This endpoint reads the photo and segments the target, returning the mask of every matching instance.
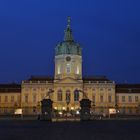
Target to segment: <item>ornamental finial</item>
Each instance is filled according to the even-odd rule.
[[[71,19],[69,15],[68,17],[68,27],[70,27],[70,23]]]

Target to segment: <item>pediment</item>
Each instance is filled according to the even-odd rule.
[[[66,77],[66,78],[59,80],[58,80],[53,83],[66,84],[81,84],[83,82],[78,80],[77,80],[70,77]]]

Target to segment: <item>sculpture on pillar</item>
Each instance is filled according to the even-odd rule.
[[[92,116],[90,114],[91,102],[88,98],[85,92],[81,90],[77,90],[82,93],[83,93],[83,98],[80,102],[80,108],[81,106],[80,115],[80,120],[82,121],[86,121],[90,120],[90,116]]]
[[[50,98],[51,93],[55,92],[51,89],[48,90],[50,91],[48,91],[46,96],[41,102],[41,111],[42,115],[41,113],[41,119],[44,120],[48,121],[52,121],[52,111],[53,105],[52,107],[53,102]]]

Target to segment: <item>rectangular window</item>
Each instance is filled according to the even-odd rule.
[[[108,100],[110,104],[111,102],[111,96],[108,96]]]
[[[8,96],[5,96],[5,102],[8,102]]]
[[[28,95],[25,95],[25,102],[28,103]]]
[[[43,100],[45,96],[42,92],[41,97],[42,101]]]
[[[33,103],[36,103],[36,95],[33,95]]]
[[[125,102],[125,96],[122,96],[122,102]]]
[[[14,100],[14,96],[11,96],[11,101],[13,104]]]
[[[92,100],[95,104],[95,95],[92,96]]]
[[[100,96],[100,102],[103,102],[103,96]]]
[[[131,102],[132,102],[132,96],[128,96],[128,101]]]
[[[116,96],[116,101],[119,102],[119,96]]]
[[[135,102],[138,102],[138,96],[135,96]]]
[[[17,101],[20,102],[20,95],[17,96]]]

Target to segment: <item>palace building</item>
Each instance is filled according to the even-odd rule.
[[[96,113],[103,113],[108,114],[110,108],[117,108],[120,114],[125,115],[136,115],[140,114],[140,84],[117,84],[113,81],[104,76],[83,77],[82,72],[82,49],[78,43],[74,39],[72,34],[72,30],[70,24],[70,18],[68,18],[68,24],[64,33],[64,40],[58,43],[55,49],[55,70],[54,77],[36,76],[31,76],[28,80],[23,80],[21,84],[0,84],[0,114],[14,114],[14,110],[17,108],[22,108],[25,115],[30,115],[37,114],[37,112],[40,112],[40,101],[45,98],[50,98],[53,102],[53,106],[54,110],[63,111],[76,111],[80,109],[79,101],[83,98],[84,95],[91,100],[91,112]]]

